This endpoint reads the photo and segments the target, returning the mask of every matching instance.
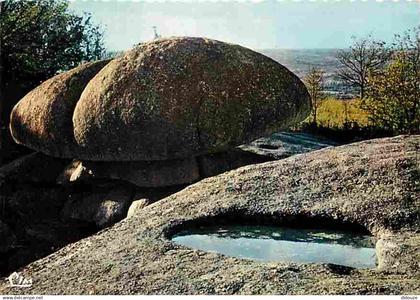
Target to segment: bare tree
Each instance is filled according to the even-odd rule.
[[[312,105],[312,109],[313,123],[316,124],[317,122],[317,110],[320,104],[320,103],[324,96],[323,91],[322,93],[324,82],[324,72],[319,68],[315,67],[311,67],[308,73],[305,77],[304,80],[308,90],[311,97]]]
[[[368,85],[368,75],[374,74],[383,68],[389,59],[391,53],[385,46],[385,42],[374,41],[370,36],[366,38],[355,39],[352,45],[347,49],[338,51],[336,56],[339,62],[340,66],[337,71],[338,78],[350,86],[358,88],[360,98],[363,99]]]

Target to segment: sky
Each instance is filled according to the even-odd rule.
[[[237,44],[254,49],[267,49],[346,48],[352,43],[352,36],[362,37],[370,34],[381,40],[391,41],[394,34],[420,25],[420,0],[408,0],[378,2],[371,0],[364,2],[359,0],[323,1],[319,0],[315,1],[306,0],[296,1],[286,0],[282,1],[268,0],[256,2],[235,1],[193,0],[186,2],[176,2],[168,0],[148,1],[119,1],[115,0],[103,1],[88,0],[88,1],[77,0],[70,3],[70,9],[79,14],[86,12],[91,13],[94,21],[103,25],[105,29],[105,45],[109,51],[127,50],[137,43],[153,39],[153,26],[157,27],[158,33],[164,37],[177,36],[201,36]]]

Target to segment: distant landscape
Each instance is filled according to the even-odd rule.
[[[339,66],[339,63],[336,57],[336,55],[339,49],[264,49],[258,51],[277,61],[299,76],[299,78],[303,80],[311,67],[321,68],[324,72],[324,92],[330,95],[334,95],[338,98],[352,98],[355,96],[355,92],[342,84],[335,77],[335,72]]]
[[[262,49],[260,50],[255,50],[271,58],[285,66],[302,80],[303,80],[308,73],[311,67],[315,67],[324,71],[324,92],[326,95],[333,96],[340,99],[351,99],[357,96],[357,91],[353,90],[339,81],[336,77],[335,73],[339,65],[336,55],[340,49]],[[114,57],[124,53],[121,51],[109,51],[107,54],[108,57]]]

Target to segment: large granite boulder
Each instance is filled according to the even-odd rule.
[[[287,127],[304,119],[310,111],[310,98],[304,84],[290,71],[270,58],[246,48],[209,39],[184,37],[164,39],[142,44],[109,62],[105,61],[88,64],[59,75],[47,81],[27,95],[17,104],[12,113],[10,126],[13,137],[19,143],[54,156],[99,161],[147,161],[181,159],[225,150]]]
[[[28,147],[52,156],[71,158],[81,152],[74,139],[72,118],[75,106],[87,84],[98,72],[102,68],[110,61],[108,60],[86,63],[67,72],[62,73],[46,81],[30,92],[22,99],[18,103],[12,111],[10,119],[10,128],[11,134],[15,141]]]
[[[245,167],[203,180],[154,204],[149,205],[107,230],[68,246],[50,256],[34,262],[21,270],[23,276],[30,276],[36,284],[24,291],[31,294],[284,294],[420,294],[420,257],[419,168],[416,152],[420,139],[418,135],[379,139],[325,149],[272,162]],[[282,224],[320,221],[331,226],[346,224],[369,231],[377,238],[376,251],[378,266],[373,269],[357,269],[327,264],[306,264],[286,262],[263,262],[240,259],[180,246],[169,240],[172,234],[184,226],[224,219],[236,222],[253,220],[257,222],[273,222],[277,225]],[[0,280],[0,294],[21,294],[22,289],[9,287],[6,281]]]

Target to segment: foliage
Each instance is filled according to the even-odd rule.
[[[5,149],[10,143],[10,137],[7,132],[7,126],[11,109],[21,97],[40,83],[62,71],[70,69],[85,61],[90,61],[102,58],[104,54],[103,33],[100,27],[93,24],[90,15],[86,14],[82,16],[75,15],[68,10],[68,2],[64,0],[43,0],[29,1],[8,0],[0,2],[0,164],[2,158],[14,149]]]
[[[336,56],[340,65],[336,73],[338,78],[349,86],[358,88],[360,98],[363,99],[365,95],[366,88],[368,87],[368,75],[369,73],[373,75],[380,71],[390,58],[390,50],[386,47],[384,42],[374,41],[370,36],[366,38],[356,39],[355,40],[348,50],[339,50]]]
[[[308,73],[305,77],[304,81],[306,85],[310,95],[312,104],[312,109],[311,113],[313,121],[313,123],[317,124],[317,111],[321,101],[325,97],[322,91],[324,87],[324,72],[320,69],[315,67],[311,67]]]
[[[363,101],[363,107],[370,115],[371,122],[375,125],[392,131],[396,133],[420,132],[420,27],[410,31],[401,36],[396,36],[396,41],[394,45],[392,61],[385,69],[378,73],[369,75],[370,88],[368,90],[368,98]]]
[[[0,17],[1,67],[1,87],[5,98],[9,101],[15,102],[14,95],[17,89],[25,93],[43,81],[54,75],[58,72],[72,68],[84,61],[89,61],[101,58],[104,53],[101,28],[92,24],[90,15],[80,16],[74,15],[68,11],[68,3],[63,0],[49,0],[27,1],[6,0],[0,3],[1,12]],[[15,103],[7,103],[9,108]],[[9,109],[5,109],[5,113],[9,113]],[[5,100],[2,96],[1,101]]]

